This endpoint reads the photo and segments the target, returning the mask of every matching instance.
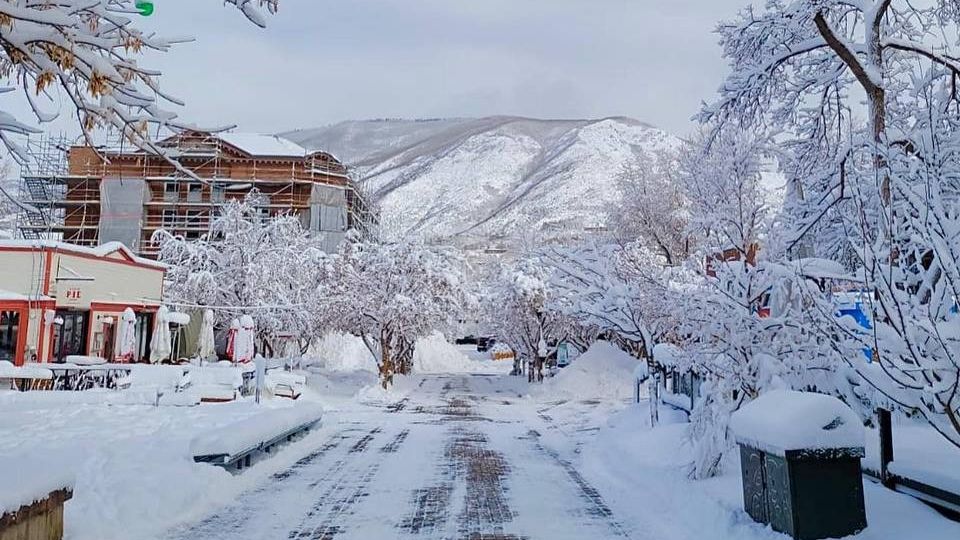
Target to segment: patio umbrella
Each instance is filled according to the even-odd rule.
[[[235,361],[236,355],[236,338],[240,328],[239,320],[235,318],[231,322],[230,328],[228,333],[226,353],[230,359]]]
[[[239,328],[235,336],[234,343],[234,362],[239,363],[245,363],[249,362],[253,359],[255,352],[255,325],[253,319],[249,315],[245,315],[239,319]]]
[[[214,330],[214,315],[212,311],[208,309],[204,311],[200,332],[198,346],[198,355],[201,360],[207,360],[216,357],[216,350]]]
[[[136,344],[136,334],[135,330],[136,320],[136,316],[134,312],[131,308],[126,308],[123,313],[120,319],[116,338],[115,357],[118,362],[130,362],[133,360]]]
[[[167,319],[168,315],[168,311],[166,307],[161,306],[156,315],[156,322],[150,346],[150,361],[153,363],[158,363],[170,357],[172,353],[172,337]]]

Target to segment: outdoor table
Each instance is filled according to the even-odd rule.
[[[65,361],[79,366],[97,366],[107,364],[107,360],[101,357],[94,356],[74,355],[70,355],[65,358]]]
[[[77,381],[80,374],[80,366],[70,363],[47,363],[42,366],[53,372],[53,390],[75,390]]]
[[[79,366],[79,374],[76,390],[87,390],[95,388],[108,388],[115,387],[116,378],[129,373],[130,369],[129,365],[107,364],[95,365]]]

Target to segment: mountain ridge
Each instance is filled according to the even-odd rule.
[[[565,242],[583,237],[589,231],[604,228],[609,205],[619,197],[615,179],[620,170],[646,155],[679,146],[679,138],[634,118],[615,116],[597,119],[541,119],[503,115],[491,117],[417,120],[385,119],[343,122],[324,127],[289,131],[282,135],[308,148],[328,151],[346,163],[382,211],[382,219],[393,236],[416,234],[430,241],[453,241],[466,248],[514,248],[527,242]]]

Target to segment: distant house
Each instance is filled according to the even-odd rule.
[[[28,211],[21,217],[18,228],[25,239],[55,239],[89,248],[118,240],[140,256],[156,257],[159,248],[151,240],[153,233],[161,228],[188,238],[198,238],[209,230],[211,221],[225,202],[242,198],[255,189],[259,194],[258,207],[265,217],[289,212],[299,216],[305,229],[323,235],[326,249],[334,250],[349,228],[363,228],[369,216],[365,203],[348,176],[347,168],[333,156],[323,151],[310,151],[282,137],[260,134],[183,131],[157,143],[166,150],[166,157],[148,153],[130,145],[106,147],[74,146],[47,151],[68,151],[62,170],[25,171],[23,181]],[[39,163],[57,161],[39,156]]]

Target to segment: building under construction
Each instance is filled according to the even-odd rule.
[[[151,240],[155,231],[163,229],[186,238],[199,238],[208,232],[223,203],[243,198],[255,190],[257,207],[265,217],[288,213],[300,216],[304,229],[322,236],[326,250],[334,251],[348,229],[366,230],[372,215],[346,169],[334,156],[322,151],[309,151],[286,139],[271,135],[185,131],[158,142],[166,155],[148,153],[127,143],[96,148],[48,138],[33,142],[28,149],[32,161],[23,167],[20,198],[23,203],[17,225],[23,238],[58,240],[82,246],[94,246],[113,241],[122,242],[138,255],[155,258],[159,247]]]

